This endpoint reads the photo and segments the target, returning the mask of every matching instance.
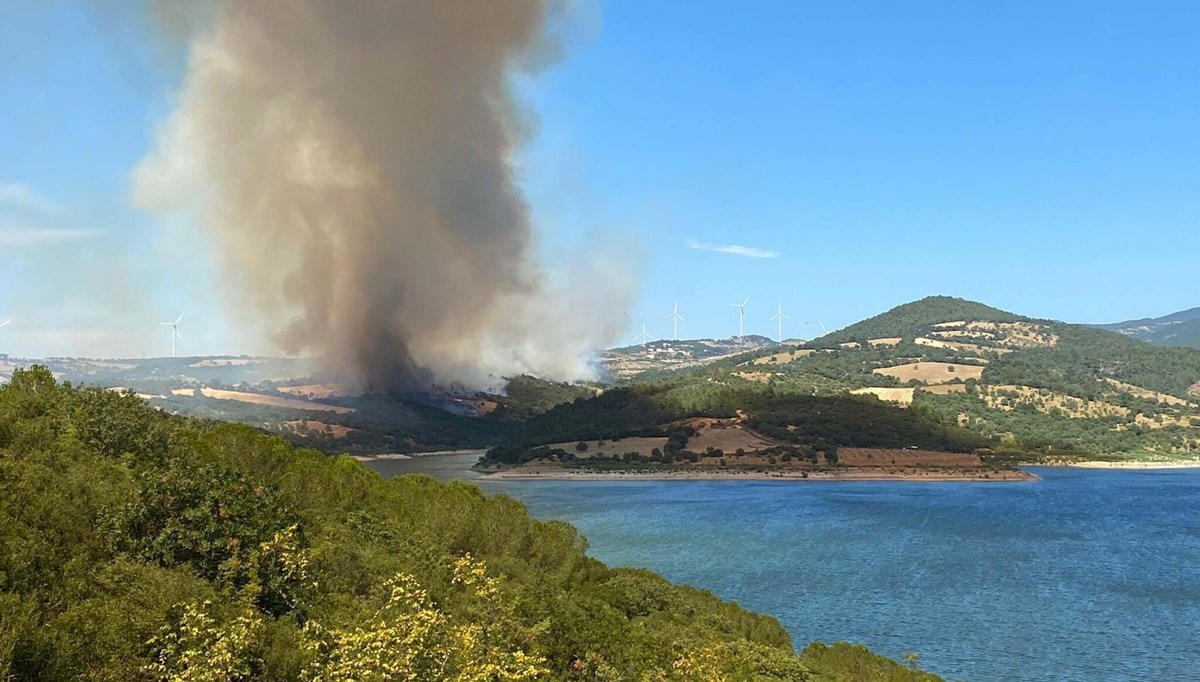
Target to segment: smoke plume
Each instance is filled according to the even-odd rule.
[[[160,131],[156,147],[135,172],[135,194],[140,205],[159,212],[189,207],[212,235],[215,253],[233,297],[231,309],[261,327],[285,353],[313,355],[331,372],[368,390],[419,389],[433,380],[481,385],[491,377],[525,371],[558,378],[583,377],[595,349],[620,334],[627,295],[623,273],[590,264],[575,268],[560,292],[552,291],[535,257],[530,211],[514,180],[513,155],[531,131],[533,119],[512,96],[511,78],[544,67],[558,55],[554,32],[563,8],[549,0],[238,0],[209,3],[188,40],[188,69],[175,109]],[[568,330],[560,305],[585,318]]]

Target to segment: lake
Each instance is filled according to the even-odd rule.
[[[535,517],[566,519],[588,537],[591,554],[613,566],[645,566],[674,581],[695,585],[780,620],[800,647],[814,640],[859,642],[892,657],[918,651],[922,666],[949,679],[1084,682],[1200,680],[1200,470],[1119,471],[1070,469],[1033,469],[1043,480],[1031,483],[829,482],[639,482],[485,481],[466,469],[476,458],[450,456],[369,463],[386,475],[415,472],[474,481],[489,492],[519,497]]]

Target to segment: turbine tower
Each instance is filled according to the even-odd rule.
[[[176,338],[181,338],[181,335],[178,329],[178,325],[183,317],[183,313],[173,322],[160,322],[160,325],[169,326],[171,329],[171,356],[172,358],[176,357]]]
[[[729,304],[730,306],[738,308],[739,322],[739,331],[738,338],[740,342],[744,337],[744,315],[745,311],[744,309],[749,300],[749,296],[739,304]]]
[[[642,333],[635,337],[636,340],[640,340],[640,345],[645,346],[647,342],[653,338],[647,332],[644,322],[642,326]]]
[[[778,331],[777,342],[782,343],[782,321],[790,318],[783,313],[781,302],[778,306],[776,315],[769,319],[778,321]]]
[[[678,302],[675,300],[673,312],[664,319],[673,319],[674,325],[673,340],[678,341],[678,325],[680,321],[686,321],[685,318],[678,313]]]

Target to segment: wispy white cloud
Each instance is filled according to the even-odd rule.
[[[0,203],[21,208],[34,210],[45,213],[61,215],[67,213],[62,207],[40,194],[26,185],[18,183],[6,183],[0,182]]]
[[[692,249],[715,252],[744,257],[753,258],[762,258],[764,259],[775,258],[781,255],[779,252],[770,250],[733,244],[731,245],[719,245],[698,241],[693,239],[687,242],[687,246]]]
[[[26,226],[0,226],[0,245],[11,246],[26,246],[60,242],[65,241],[92,237],[103,234],[104,230],[83,228],[77,229],[49,229]]]

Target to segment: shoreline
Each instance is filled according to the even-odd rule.
[[[1154,461],[1116,461],[1094,460],[1084,460],[1065,464],[1032,464],[1028,466],[1039,466],[1094,469],[1124,469],[1147,470],[1182,469],[1200,468],[1200,461],[1194,460]]]
[[[879,481],[930,482],[1027,482],[1040,480],[1035,474],[1019,470],[1004,471],[984,470],[968,473],[931,470],[925,471],[874,471],[863,468],[849,469],[842,471],[814,471],[804,472],[796,470],[772,472],[748,471],[692,471],[648,472],[619,471],[591,472],[576,470],[530,469],[522,470],[516,468],[499,471],[481,472],[484,480],[521,481],[551,480],[556,481],[777,481],[800,482]]]
[[[396,460],[407,460],[431,457],[462,456],[473,455],[477,457],[482,457],[487,451],[487,449],[464,449],[462,450],[450,450],[406,453],[388,453],[372,455],[350,455],[356,460],[360,462]]]

